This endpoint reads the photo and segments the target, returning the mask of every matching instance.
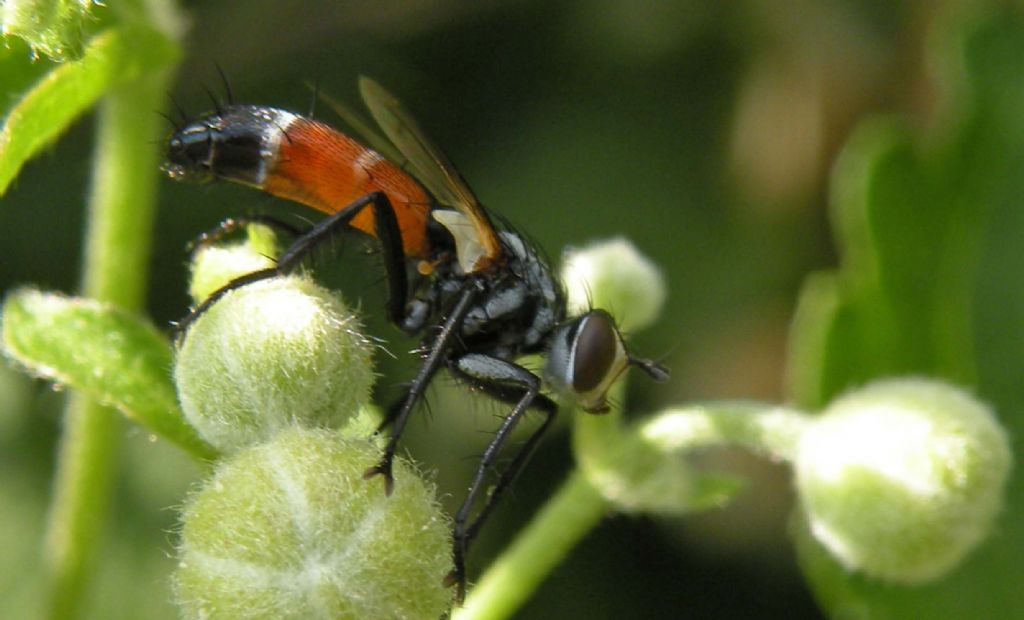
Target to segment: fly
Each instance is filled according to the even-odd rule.
[[[321,243],[349,228],[374,236],[381,247],[388,290],[386,313],[390,321],[407,333],[422,336],[423,360],[405,394],[389,408],[379,430],[392,429],[380,461],[366,471],[364,478],[382,477],[387,495],[393,489],[392,462],[409,416],[440,368],[511,407],[483,455],[465,499],[453,520],[453,570],[445,582],[456,587],[460,602],[465,590],[465,554],[493,507],[526,462],[557,414],[557,401],[540,391],[546,386],[562,401],[575,403],[591,414],[608,411],[606,395],[613,382],[631,365],[659,382],[668,379],[667,371],[654,361],[631,356],[612,316],[599,308],[568,317],[565,293],[546,262],[519,233],[506,226],[498,227],[459,173],[394,96],[368,77],[359,79],[361,96],[383,136],[345,107],[335,104],[373,149],[319,121],[272,107],[229,104],[180,126],[168,140],[165,170],[175,180],[231,180],[317,209],[328,216],[298,234],[273,267],[240,276],[209,296],[178,327],[183,329],[227,292],[257,281],[290,273]],[[501,474],[491,492],[483,497],[485,478],[514,428],[529,409],[539,410],[545,417]],[[543,352],[548,358],[540,376],[515,362],[519,357]],[[222,232],[238,227],[237,219],[222,224]]]

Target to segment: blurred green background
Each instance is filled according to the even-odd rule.
[[[241,0],[229,3],[189,3],[188,55],[173,95],[189,113],[211,107],[205,89],[222,92],[216,65],[223,67],[237,100],[307,112],[313,97],[303,82],[316,81],[329,94],[354,102],[356,75],[371,75],[399,96],[456,163],[487,206],[515,224],[556,260],[564,247],[622,234],[665,269],[670,291],[662,320],[632,340],[643,355],[662,356],[674,375],[664,386],[631,381],[628,411],[639,415],[668,404],[716,397],[783,401],[787,331],[805,275],[837,264],[828,222],[828,173],[838,151],[859,121],[877,113],[893,114],[925,137],[943,117],[943,88],[932,65],[936,26],[957,20],[971,2],[709,0],[447,1],[285,3]],[[675,522],[612,516],[580,546],[518,615],[523,618],[815,618],[821,615],[801,579],[786,529],[793,502],[787,470],[736,451],[701,455],[701,466],[729,469],[750,478],[749,489],[729,508]],[[198,474],[187,458],[126,424],[121,477],[88,618],[173,618],[167,575],[172,568],[176,509]],[[63,395],[0,366],[0,618],[29,618],[38,612],[37,561]],[[92,125],[88,117],[22,172],[0,207],[0,289],[28,283],[75,292],[91,157]],[[186,242],[231,214],[272,213],[301,224],[317,214],[232,185],[195,186],[163,181],[148,310],[160,326],[186,313]],[[414,419],[406,446],[426,470],[434,470],[447,507],[458,506],[470,468],[494,426],[495,408],[439,385],[431,395],[432,413]],[[357,242],[346,244],[316,266],[320,277],[362,305],[371,333],[384,339],[394,356],[380,355],[379,402],[388,402],[414,370],[413,342],[383,322],[379,261]],[[472,553],[470,573],[476,576],[564,476],[571,462],[564,425],[548,438]],[[1024,258],[1019,249],[1020,215],[997,223],[984,263],[1000,266],[1021,288]],[[1020,365],[1021,343],[1009,342],[988,366]],[[0,76],[5,108],[30,76]],[[27,53],[13,45],[4,56]],[[29,73],[46,70],[42,60]]]

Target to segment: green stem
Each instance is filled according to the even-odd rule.
[[[686,471],[678,460],[679,453],[715,446],[740,445],[771,458],[789,460],[794,456],[798,440],[812,418],[799,411],[757,403],[725,402],[680,407],[649,418],[631,429],[623,426],[620,419],[590,419],[577,426],[576,447],[588,451],[579,455],[580,466],[503,554],[492,565],[471,592],[464,607],[456,611],[452,620],[474,620],[508,618],[532,593],[544,578],[611,509],[658,514],[682,514],[722,504],[739,488],[723,478]],[[604,450],[599,457],[594,451],[599,447]]]
[[[780,406],[740,401],[724,401],[690,405],[668,409],[647,420],[639,427],[638,432],[648,445],[667,453],[674,453],[714,446],[740,446],[773,460],[792,461],[795,456],[799,440],[807,426],[815,418],[799,410]]]
[[[452,620],[483,620],[507,618],[524,603],[544,579],[585,535],[597,525],[611,506],[579,471],[575,471],[517,538],[488,569],[481,580],[474,586],[464,606],[454,612]]]
[[[106,515],[114,469],[119,423],[115,413],[97,404],[80,394],[69,395],[58,453],[54,495],[48,520],[45,544],[47,582],[48,619],[75,618],[80,612],[79,600]]]
[[[136,311],[143,306],[154,216],[158,167],[157,150],[151,145],[159,130],[158,114],[170,76],[169,71],[155,71],[143,79],[125,85],[110,93],[99,108],[97,142],[83,280],[83,294]],[[79,394],[71,394],[66,412],[64,433],[60,441],[53,503],[50,511],[45,548],[48,583],[49,618],[67,619],[80,612],[80,598],[107,514],[119,439],[119,415]]]

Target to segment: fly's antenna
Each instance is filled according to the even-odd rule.
[[[647,374],[653,380],[660,383],[667,381],[669,378],[669,370],[657,361],[649,359],[629,357],[628,364],[638,368]]]
[[[222,67],[218,62],[214,61],[214,65],[220,77],[223,86],[226,99],[229,105],[234,105],[234,99],[230,84]]]

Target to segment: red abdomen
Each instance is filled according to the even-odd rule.
[[[262,189],[276,196],[305,204],[327,214],[335,213],[360,197],[375,191],[383,192],[391,202],[398,220],[406,257],[427,258],[429,251],[426,228],[432,202],[431,197],[415,179],[379,154],[324,124],[299,117],[286,128],[280,142],[276,161],[268,169]],[[376,237],[373,210],[366,208],[351,220],[351,226]]]

